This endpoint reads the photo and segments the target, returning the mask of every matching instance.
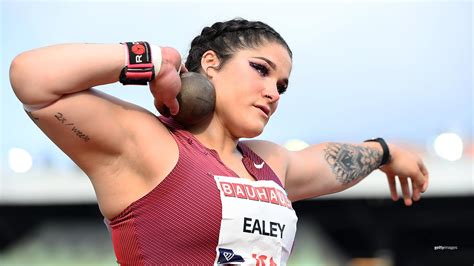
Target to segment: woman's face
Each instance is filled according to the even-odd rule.
[[[212,81],[216,89],[216,105],[215,114],[225,128],[227,128],[234,137],[240,138],[242,137],[249,138],[257,136],[261,133],[271,117],[276,111],[281,94],[286,90],[287,85],[292,66],[292,61],[286,49],[280,44],[273,42],[268,42],[254,49],[244,49],[239,51],[233,55],[219,71],[213,71],[212,77]]]

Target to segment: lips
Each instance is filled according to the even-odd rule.
[[[270,115],[270,108],[264,105],[255,105],[255,107],[260,109],[261,110],[269,117]]]

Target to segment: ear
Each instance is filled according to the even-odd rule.
[[[210,50],[209,50],[205,52],[201,58],[201,66],[203,70],[205,75],[207,75],[208,78],[212,78],[217,70],[219,69],[220,61],[220,60],[218,56],[214,51]]]

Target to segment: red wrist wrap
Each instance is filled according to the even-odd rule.
[[[140,41],[138,42],[129,42],[123,43],[128,53],[127,58],[127,64],[121,71],[119,80],[123,85],[127,85],[131,84],[136,85],[147,85],[149,81],[153,80],[155,75],[150,46],[147,42]]]

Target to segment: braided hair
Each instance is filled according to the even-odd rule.
[[[219,58],[221,62],[219,70],[233,54],[239,50],[247,48],[255,48],[265,42],[277,42],[286,48],[291,58],[292,53],[288,45],[279,33],[265,23],[258,21],[248,21],[242,18],[238,18],[228,21],[215,23],[210,27],[206,27],[202,30],[201,34],[195,37],[191,43],[191,47],[185,65],[188,70],[192,72],[200,72],[201,68],[201,60],[202,56],[206,51],[211,50],[215,52]]]

